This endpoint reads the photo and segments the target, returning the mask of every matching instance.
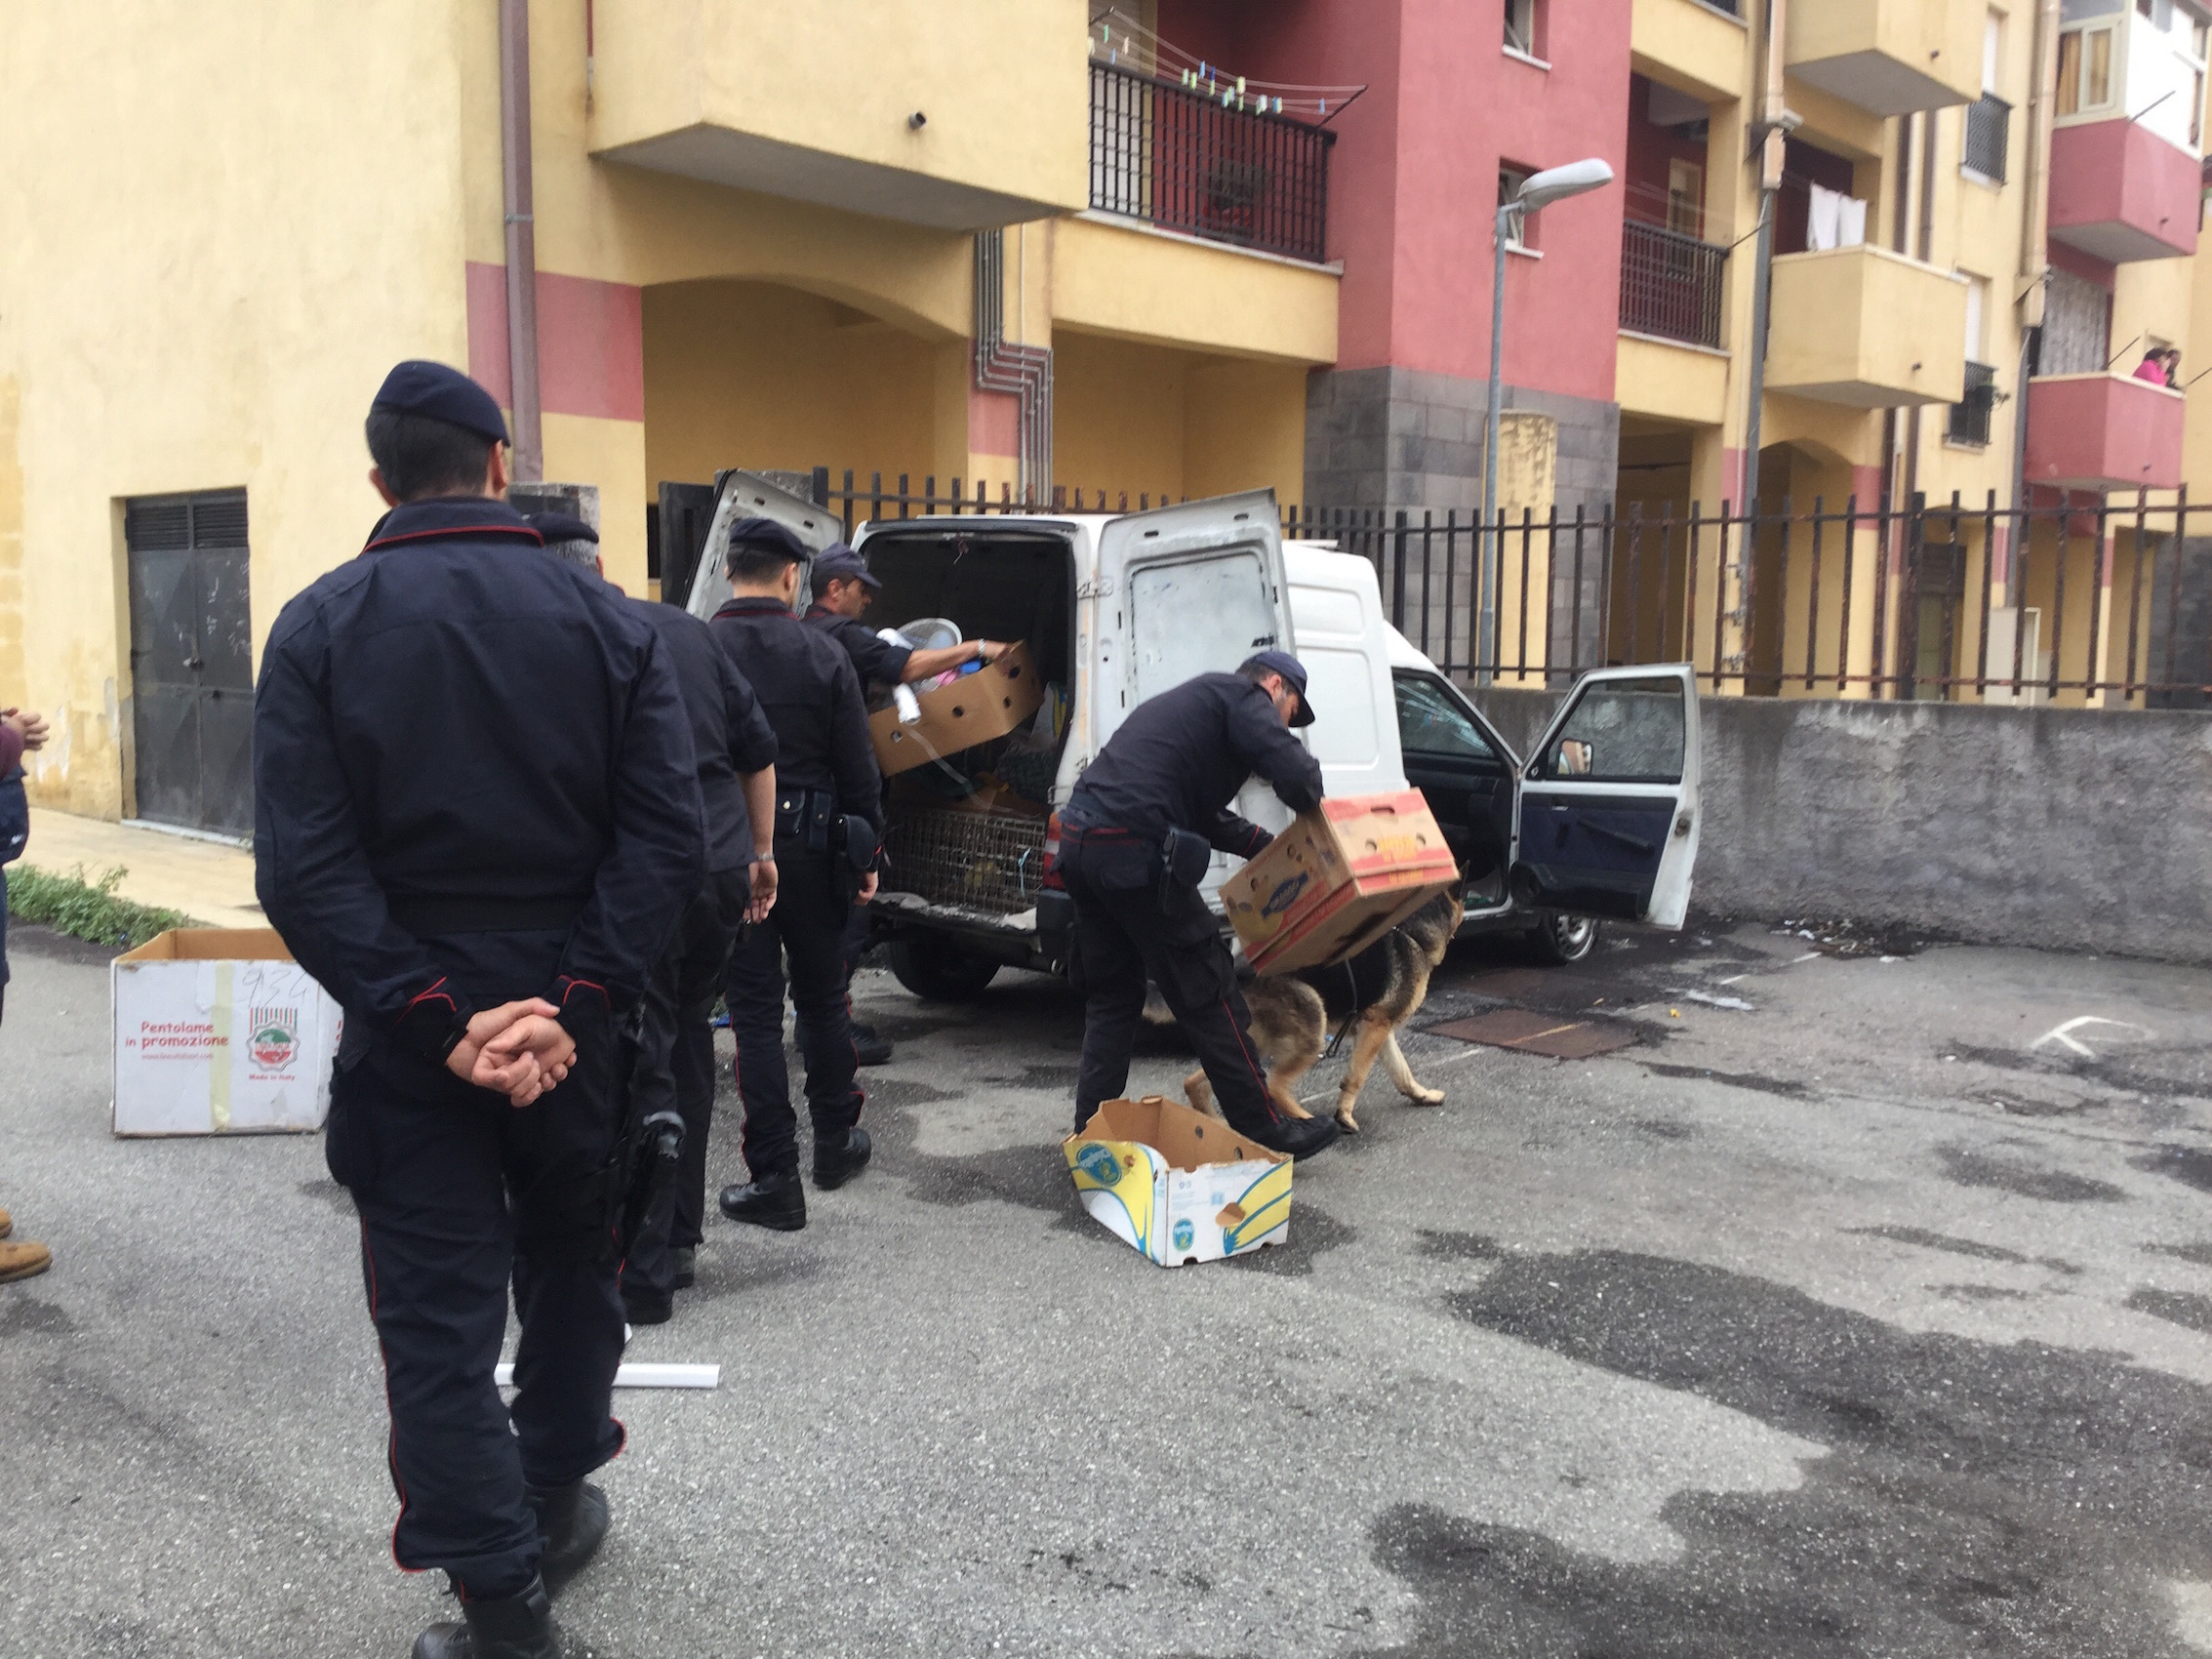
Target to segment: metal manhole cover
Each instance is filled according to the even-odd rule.
[[[1638,1039],[1633,1030],[1617,1022],[1602,1020],[1569,1020],[1528,1009],[1508,1008],[1427,1028],[1433,1034],[1558,1059],[1587,1059],[1630,1046]]]

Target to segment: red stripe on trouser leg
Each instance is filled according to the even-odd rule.
[[[1281,1117],[1267,1085],[1267,1078],[1260,1068],[1246,1041],[1244,1032],[1235,1020],[1232,1010],[1225,997],[1220,1004],[1238,1039],[1238,1043],[1261,1092],[1270,1122],[1280,1123]]]

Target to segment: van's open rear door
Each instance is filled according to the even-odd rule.
[[[1699,833],[1699,731],[1695,670],[1690,665],[1595,669],[1579,680],[1526,765],[1520,789],[1517,856],[1511,874],[1513,896],[1523,905],[1679,928],[1686,910]]]
[[[702,620],[710,619],[730,595],[724,561],[730,527],[744,517],[768,517],[792,531],[815,554],[841,539],[842,523],[836,515],[757,474],[728,469],[716,475],[716,506],[694,575],[686,608]],[[809,584],[803,578],[799,602],[803,608],[809,593]]]

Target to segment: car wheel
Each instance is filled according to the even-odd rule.
[[[1538,959],[1548,965],[1568,965],[1586,958],[1593,949],[1598,929],[1597,920],[1593,917],[1545,910],[1538,926],[1528,936]]]
[[[965,1002],[976,1000],[995,978],[1001,964],[972,952],[932,933],[909,933],[894,939],[889,948],[889,967],[901,985],[925,1001]]]

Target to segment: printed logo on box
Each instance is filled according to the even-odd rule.
[[[1280,915],[1294,904],[1310,878],[1310,872],[1307,871],[1285,879],[1276,886],[1262,906],[1262,916],[1271,918]]]
[[[1083,1172],[1100,1185],[1110,1188],[1119,1185],[1123,1172],[1118,1161],[1106,1146],[1094,1142],[1079,1148],[1076,1160]]]
[[[300,1017],[298,1008],[254,1008],[250,1010],[250,1036],[248,1052],[255,1065],[265,1072],[288,1070],[299,1053]]]
[[[1192,1222],[1186,1218],[1180,1218],[1174,1223],[1172,1234],[1174,1247],[1179,1250],[1188,1250],[1194,1242],[1194,1228]]]
[[[125,1047],[135,1047],[146,1058],[205,1061],[211,1050],[227,1047],[227,1037],[217,1034],[211,1021],[156,1021],[141,1020],[138,1036],[125,1039]]]

